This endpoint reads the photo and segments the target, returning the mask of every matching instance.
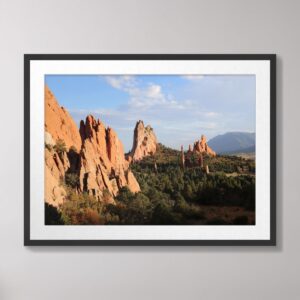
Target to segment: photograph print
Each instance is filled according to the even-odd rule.
[[[255,75],[205,75],[201,74],[192,76],[166,75],[143,76],[59,75],[50,75],[45,77],[45,224],[50,225],[236,225],[255,225]]]
[[[271,198],[265,201],[262,196],[270,193],[259,193],[263,187],[258,186],[257,176],[264,171],[259,155],[262,127],[258,113],[261,100],[258,96],[260,74],[252,72],[214,72],[204,72],[186,69],[186,73],[170,72],[152,72],[124,74],[113,70],[108,74],[99,68],[99,72],[44,72],[38,94],[42,93],[43,123],[42,133],[43,181],[42,191],[43,215],[37,218],[47,233],[60,232],[46,240],[94,240],[84,233],[98,231],[96,240],[153,240],[163,232],[163,241],[177,229],[183,233],[173,240],[184,240],[185,232],[191,231],[189,240],[215,240],[209,231],[216,232],[216,240],[220,240],[223,230],[228,233],[229,239],[238,240],[258,239],[251,233],[263,227],[260,220],[267,223],[268,238],[262,240],[271,241]],[[270,219],[260,217],[265,213]],[[270,83],[266,88],[270,95]],[[265,113],[270,114],[270,106]],[[246,230],[248,235],[240,235]],[[113,232],[111,239],[108,232]],[[268,74],[270,80],[270,64]]]

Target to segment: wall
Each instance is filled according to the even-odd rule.
[[[298,169],[300,165],[299,154],[300,141],[296,123],[299,118],[299,71],[300,67],[299,16],[300,6],[299,1],[236,0],[218,1],[175,0],[83,1],[52,0],[44,1],[0,0],[0,96],[1,101],[0,120],[1,136],[0,159],[0,238],[0,300],[71,299],[207,299],[299,299],[299,251],[300,247],[299,232],[300,219],[299,174]],[[278,93],[278,159],[278,179],[277,183],[278,203],[278,246],[270,248],[264,247],[141,247],[119,247],[23,248],[23,53],[278,53],[277,89]]]

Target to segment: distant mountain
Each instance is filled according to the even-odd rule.
[[[220,154],[221,153],[226,154],[242,153],[246,153],[255,152],[255,133],[241,132],[229,132],[222,135],[219,135],[215,137],[208,141],[208,145],[216,152]]]

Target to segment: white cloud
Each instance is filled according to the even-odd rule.
[[[161,90],[161,86],[157,85],[151,84],[146,91],[146,95],[151,98],[160,98],[165,97],[162,94]]]
[[[132,145],[132,136],[136,121],[140,119],[144,120],[145,124],[150,124],[154,128],[158,138],[164,144],[177,147],[185,138],[190,144],[203,134],[205,134],[209,137],[213,136],[219,125],[219,113],[204,109],[201,99],[194,100],[188,99],[177,99],[168,89],[165,91],[164,85],[146,81],[134,75],[124,76],[107,76],[104,78],[108,84],[114,88],[128,94],[128,101],[117,108],[111,109],[97,109],[92,112],[98,118],[116,130],[125,147],[126,151],[130,149]],[[77,111],[77,121],[88,112]],[[192,76],[192,80],[200,80],[199,76]]]
[[[149,83],[147,85],[143,84],[137,80],[135,76],[106,76],[105,78],[108,83],[113,87],[117,89],[121,90],[125,92],[129,95],[129,100],[128,105],[130,108],[149,109],[150,107],[162,105],[167,105],[175,107],[179,104],[175,100],[171,100],[164,94],[162,90],[162,86],[157,84]]]
[[[105,79],[112,87],[125,92],[129,95],[129,100],[126,107],[130,110],[147,110],[152,109],[158,112],[162,112],[167,109],[169,113],[172,110],[190,110],[194,113],[196,112],[196,108],[198,107],[197,111],[199,112],[199,108],[197,103],[188,99],[186,100],[177,101],[172,94],[164,92],[162,86],[158,84],[150,83],[145,84],[139,80],[136,76],[130,75],[122,75],[118,76],[106,76]],[[190,80],[198,80],[204,76],[200,75],[188,75],[184,77]],[[202,117],[204,112],[201,112]]]
[[[128,92],[135,86],[136,82],[135,77],[131,75],[123,75],[121,76],[105,76],[106,81],[113,87],[120,90],[128,91]]]
[[[145,108],[145,109],[155,105],[159,105],[163,104],[167,102],[166,96],[163,94],[161,86],[156,84],[149,84],[148,86],[144,87],[134,87],[129,93],[131,97],[129,101],[129,106],[135,106],[141,108]]]

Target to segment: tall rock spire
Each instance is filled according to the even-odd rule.
[[[183,169],[185,166],[185,155],[184,154],[183,145],[181,145],[181,149],[180,164]]]
[[[100,201],[104,200],[103,193],[106,189],[111,195],[116,196],[121,188],[126,186],[133,192],[139,192],[140,188],[138,182],[129,168],[129,163],[125,159],[123,146],[116,133],[112,128],[106,127],[100,120],[96,120],[92,115],[88,115],[85,120],[80,122],[80,128],[79,130],[72,118],[66,110],[60,106],[51,91],[45,86],[45,141],[46,145],[45,150],[45,201],[55,206],[63,203],[67,196],[67,191],[61,183],[64,179],[67,172],[71,172],[79,176],[79,182],[75,192],[81,193],[85,192],[93,196]],[[56,148],[58,142],[62,145],[59,153]],[[114,202],[113,197],[111,197],[111,202]],[[71,148],[73,145],[76,149]]]
[[[141,191],[139,185],[134,176],[129,169],[129,164],[125,159],[123,146],[117,135],[113,129],[109,127],[105,128],[105,126],[100,120],[96,121],[93,116],[88,115],[85,122],[81,121],[80,131],[82,139],[81,161],[79,175],[80,173],[80,187],[81,191],[86,192],[93,195],[100,200],[104,189],[107,189],[113,196],[117,195],[120,188],[127,186],[133,192]]]
[[[153,129],[149,124],[145,128],[143,121],[139,120],[136,124],[134,131],[133,144],[133,146],[128,158],[129,161],[138,161],[142,159],[147,156],[152,155],[156,152],[157,146],[157,139]]]

